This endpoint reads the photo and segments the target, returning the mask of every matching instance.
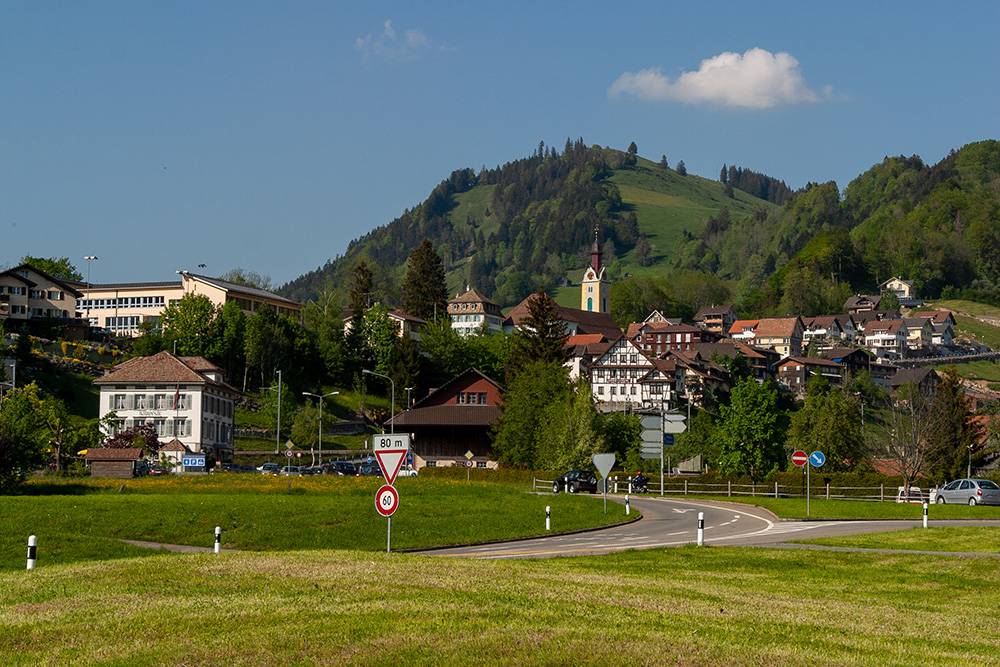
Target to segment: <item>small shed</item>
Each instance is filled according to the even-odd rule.
[[[143,458],[143,450],[139,448],[93,448],[88,450],[85,456],[91,468],[91,477],[98,477],[121,478],[125,479],[135,477],[136,462]]]

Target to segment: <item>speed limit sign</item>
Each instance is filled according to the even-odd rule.
[[[382,515],[388,517],[392,515],[398,507],[399,501],[398,493],[394,487],[390,485],[384,485],[377,490],[375,501],[377,511]]]

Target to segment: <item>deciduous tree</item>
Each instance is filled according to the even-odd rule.
[[[729,406],[722,406],[721,436],[723,440],[719,463],[722,470],[731,474],[748,475],[754,483],[765,478],[772,472],[784,469],[786,462],[784,447],[784,433],[783,416],[778,409],[777,391],[768,385],[758,383],[754,378],[745,378],[731,392]]]

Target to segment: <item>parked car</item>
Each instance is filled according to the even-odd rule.
[[[359,470],[359,476],[365,476],[382,477],[383,475],[380,466],[374,463],[361,463]]]
[[[592,493],[597,493],[597,477],[593,472],[584,470],[570,470],[554,480],[553,485],[553,493],[558,493],[563,490],[571,493],[575,493],[585,491]]]
[[[988,505],[1000,505],[1000,486],[990,480],[982,479],[970,479],[966,478],[952,481],[937,491],[936,496],[937,505],[949,503],[975,505],[981,504]]]
[[[239,472],[246,473],[257,474],[258,470],[252,465],[248,464],[242,464],[240,468]]]
[[[896,503],[914,503],[921,504],[925,501],[921,490],[917,487],[910,487],[908,492],[906,488],[901,486],[898,490],[896,498]]]
[[[269,462],[264,464],[257,468],[259,473],[264,474],[276,475],[281,471],[282,466],[276,463]]]
[[[331,470],[330,474],[334,474],[342,476],[356,476],[359,474],[357,466],[353,462],[347,461],[336,461],[331,464]]]
[[[316,476],[324,474],[324,468],[317,466],[312,467],[306,467],[300,468],[299,472],[303,476]]]
[[[279,474],[282,476],[301,476],[301,472],[299,466],[289,466],[282,467]]]
[[[406,466],[402,466],[398,472],[397,477],[418,477],[418,470],[408,465]]]
[[[149,468],[149,476],[160,476],[169,474],[171,472],[170,469],[165,466],[159,465],[154,465]]]
[[[221,463],[214,468],[209,472],[216,473],[238,473],[242,472],[241,466],[239,464],[231,463]]]

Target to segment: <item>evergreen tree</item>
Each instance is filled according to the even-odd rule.
[[[627,151],[629,155],[633,156],[637,155],[637,146],[636,144],[633,140],[628,147]]]
[[[348,296],[348,308],[356,315],[365,311],[370,306],[373,288],[373,272],[364,259],[362,259],[357,262],[353,271],[353,284]]]
[[[970,415],[964,389],[955,369],[950,368],[938,384],[930,403],[930,419],[934,426],[927,436],[928,458],[928,473],[940,481],[966,476],[970,472],[968,468],[976,465],[983,454],[974,448],[980,442],[983,432],[981,426]]]
[[[662,155],[661,159],[658,165],[661,169],[665,169],[669,168],[669,165],[667,159],[665,155]]]
[[[720,182],[724,184],[728,184],[728,169],[726,164],[723,164],[720,174]]]
[[[687,174],[686,167],[684,161],[680,160],[677,164],[675,171],[681,176],[686,176]]]
[[[525,362],[564,363],[568,353],[565,346],[568,337],[565,323],[560,318],[557,304],[540,285],[537,292],[530,297],[527,302],[528,316],[522,322],[515,334],[515,346],[521,359]]]
[[[441,259],[430,240],[426,238],[409,256],[408,267],[403,284],[404,311],[411,315],[429,321],[445,316],[447,312],[447,291],[445,281],[445,270]]]

